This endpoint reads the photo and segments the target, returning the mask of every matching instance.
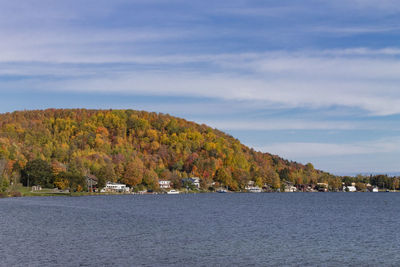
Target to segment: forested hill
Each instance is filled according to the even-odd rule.
[[[6,163],[1,175],[9,181],[17,180],[30,163],[39,159],[48,163],[54,174],[46,180],[46,185],[62,185],[62,174],[70,172],[81,176],[92,174],[103,180],[119,181],[134,186],[143,186],[154,189],[158,186],[158,179],[168,179],[174,182],[175,186],[179,186],[181,178],[192,176],[201,177],[202,187],[207,188],[214,182],[228,186],[233,190],[241,190],[251,179],[261,186],[266,184],[275,189],[280,187],[283,180],[288,180],[298,184],[316,183],[334,178],[326,173],[315,170],[311,164],[303,165],[285,160],[277,156],[265,153],[257,152],[243,145],[236,139],[218,130],[168,115],[141,111],[125,110],[47,109],[49,110],[19,111],[0,115],[0,159]]]

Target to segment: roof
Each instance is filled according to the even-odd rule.
[[[86,175],[87,180],[88,179],[91,179],[97,181],[98,181],[98,179],[95,175],[90,174]]]

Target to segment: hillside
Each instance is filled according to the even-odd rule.
[[[53,173],[45,179],[35,182],[48,186],[66,187],[68,177],[80,177],[91,174],[102,180],[120,181],[129,185],[157,189],[159,179],[170,179],[176,187],[180,187],[180,179],[189,176],[201,177],[202,188],[208,188],[213,182],[227,186],[232,190],[241,190],[251,179],[261,186],[267,184],[273,189],[281,188],[281,180],[287,180],[297,184],[305,184],[336,179],[326,173],[315,170],[311,164],[303,165],[266,153],[257,152],[243,145],[236,139],[218,130],[168,115],[141,111],[125,110],[47,109],[49,110],[19,111],[0,115],[0,157],[3,163],[2,177],[5,182],[21,181],[26,184],[31,168],[46,169],[48,165]],[[38,161],[42,162],[41,167],[37,167]]]

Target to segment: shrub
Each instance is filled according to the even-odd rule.
[[[10,193],[11,197],[22,197],[22,196],[21,192],[15,191],[14,191]]]

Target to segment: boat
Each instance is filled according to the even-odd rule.
[[[225,193],[229,192],[225,189],[221,188],[216,191],[218,193]]]
[[[176,190],[172,189],[169,191],[167,191],[167,194],[179,194],[180,192]]]
[[[253,193],[261,193],[262,191],[262,189],[260,187],[256,186],[254,187],[249,187],[247,188],[248,192]],[[294,192],[293,190],[292,192]]]

